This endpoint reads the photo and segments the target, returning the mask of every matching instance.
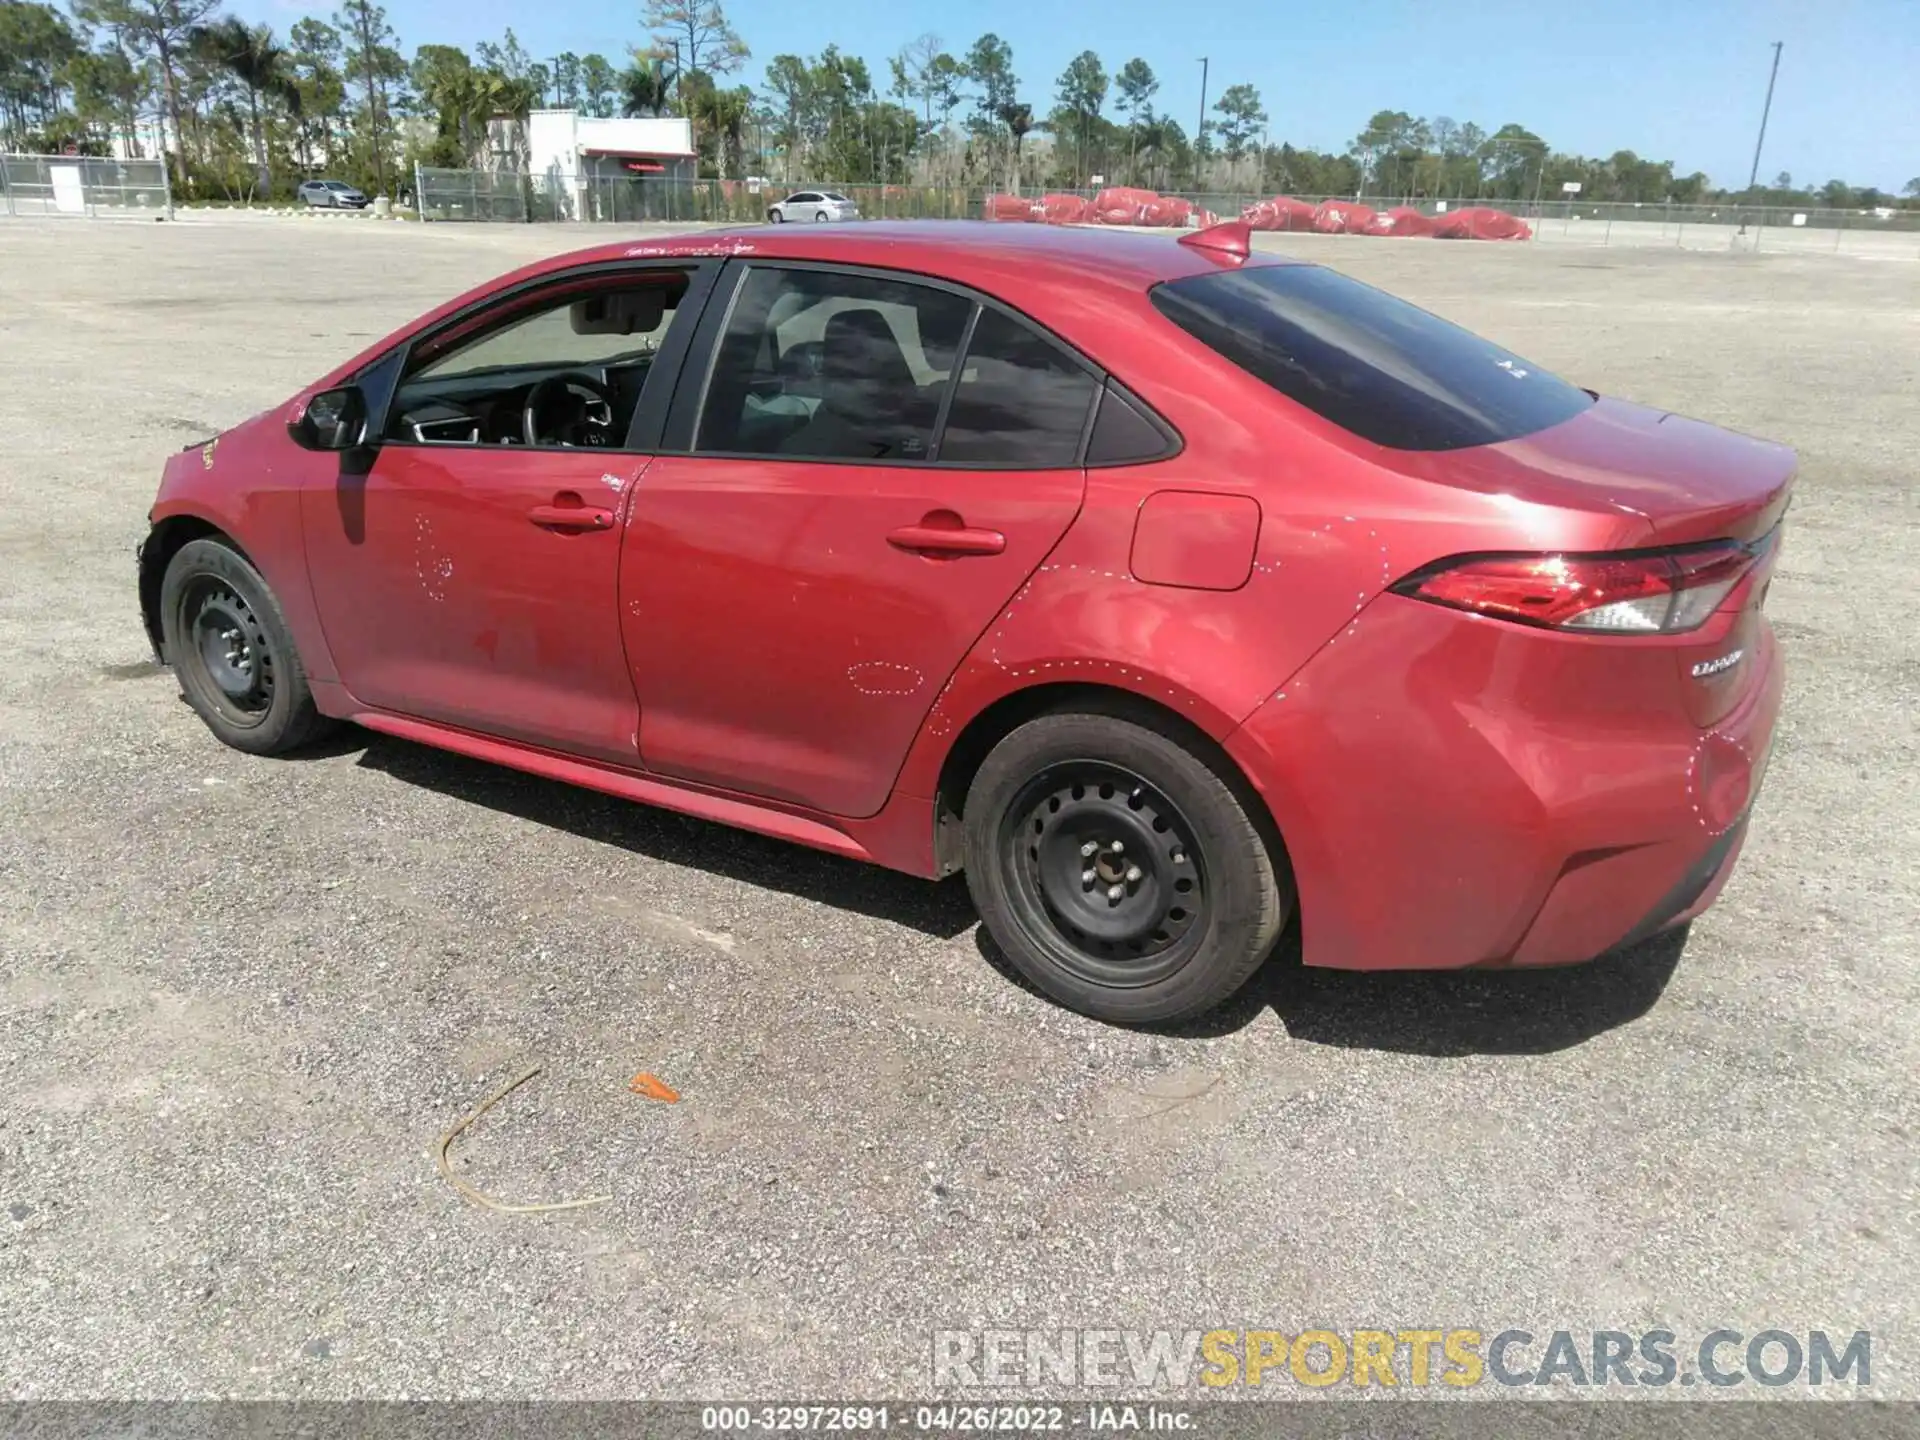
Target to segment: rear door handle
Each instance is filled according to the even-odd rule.
[[[565,506],[548,504],[535,506],[527,512],[530,522],[543,528],[572,531],[592,531],[612,528],[614,519],[613,511],[579,505]]]
[[[915,553],[958,556],[980,556],[1000,554],[1006,549],[1006,538],[1001,532],[962,526],[931,525],[923,522],[898,528],[888,533],[887,541],[897,548]]]

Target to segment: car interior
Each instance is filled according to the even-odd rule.
[[[947,292],[880,285],[868,294],[798,273],[775,280],[775,293],[745,294],[720,348],[705,403],[699,447],[703,451],[850,459],[917,459],[929,452],[942,397],[972,304]]]
[[[418,346],[390,408],[386,439],[412,444],[616,447],[623,445],[649,370],[689,280],[685,272],[652,272],[616,286],[570,287],[557,299],[550,293],[463,327],[458,325]]]

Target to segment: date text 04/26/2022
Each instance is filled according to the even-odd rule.
[[[930,1434],[1015,1434],[1060,1432],[1115,1433],[1136,1432],[1174,1434],[1190,1431],[1194,1423],[1188,1410],[1154,1404],[1100,1404],[1069,1406],[1050,1404],[940,1404],[909,1407],[881,1405],[715,1405],[702,1408],[701,1429],[718,1433],[803,1432],[854,1434],[899,1431]]]

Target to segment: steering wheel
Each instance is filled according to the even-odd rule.
[[[602,448],[613,445],[613,390],[587,372],[569,371],[547,376],[534,384],[527,394],[522,416],[522,438],[527,445],[553,444]],[[555,402],[563,397],[566,402],[564,413],[547,419],[546,410],[560,408]]]

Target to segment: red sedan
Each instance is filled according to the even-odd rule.
[[[1208,1010],[1242,987],[1297,912],[1305,964],[1360,969],[1545,966],[1580,961],[1698,914],[1734,866],[1779,704],[1783,672],[1762,607],[1796,462],[1788,449],[1578,388],[1493,344],[1329,269],[1249,252],[1242,224],[1166,239],[1037,226],[873,225],[748,231],[604,246],[528,266],[408,324],[284,404],[169,462],[140,555],[140,598],[152,642],[219,739],[262,755],[292,750],[337,720],[933,878],[964,870],[989,933],[1020,971],[1061,1003],[1116,1022],[1164,1022]]]

